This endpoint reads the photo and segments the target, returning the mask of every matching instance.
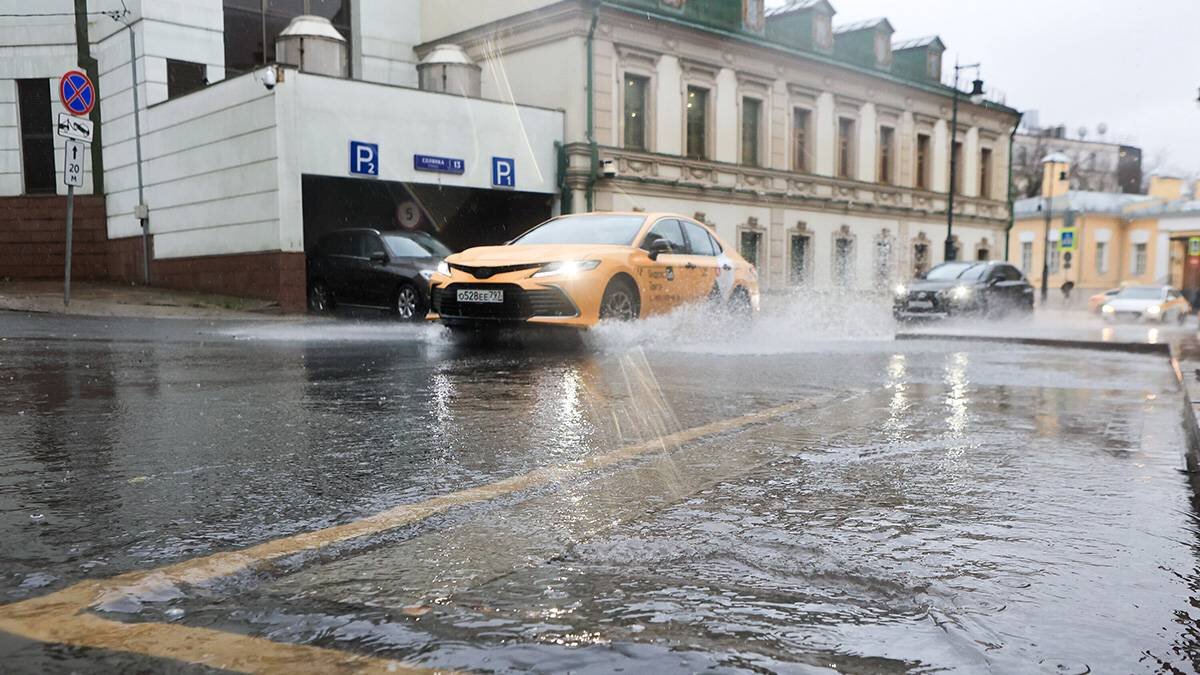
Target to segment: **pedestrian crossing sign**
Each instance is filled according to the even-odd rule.
[[[1061,251],[1072,251],[1076,250],[1076,232],[1074,228],[1064,228],[1060,234],[1060,245],[1059,247]]]
[[[1200,237],[1193,236],[1188,239],[1188,256],[1200,256]]]

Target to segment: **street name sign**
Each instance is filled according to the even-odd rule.
[[[92,143],[94,136],[94,127],[93,122],[85,118],[77,117],[64,113],[59,113],[56,128],[56,132],[58,136],[88,143]]]
[[[86,152],[86,144],[77,140],[68,139],[65,145],[64,166],[63,175],[65,185],[73,187],[83,187],[83,173],[84,159]]]
[[[95,89],[89,77],[80,70],[70,70],[62,75],[59,82],[60,102],[69,113],[79,116],[87,116],[95,105]]]
[[[422,155],[418,154],[414,156],[414,170],[456,174],[460,175],[465,173],[465,160],[461,159]]]

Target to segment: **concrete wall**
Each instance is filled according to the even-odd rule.
[[[427,42],[500,19],[554,4],[560,0],[420,0],[420,21],[422,41]]]
[[[417,59],[412,47],[421,42],[421,0],[355,0],[351,7],[351,19],[353,23],[352,48],[352,73],[355,78],[373,82],[416,87],[418,82],[416,66]],[[444,3],[440,3],[439,13],[457,14]]]

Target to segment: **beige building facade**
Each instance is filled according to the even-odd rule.
[[[959,259],[1002,258],[1009,219],[1009,143],[1020,116],[1001,104],[960,101],[957,143],[951,148],[951,89],[940,83],[943,43],[935,38],[895,42],[887,20],[837,27],[832,6],[823,0],[799,0],[766,14],[760,0],[736,3],[707,0],[634,0],[594,3],[567,1],[531,4],[528,11],[457,32],[416,47],[420,56],[442,42],[460,43],[482,67],[483,96],[566,110],[562,209],[673,211],[703,219],[756,264],[766,289],[825,288],[880,290],[942,261],[951,151],[959,156],[954,231]],[[472,2],[460,2],[466,15]]]

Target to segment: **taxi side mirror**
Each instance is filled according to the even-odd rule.
[[[659,256],[664,253],[669,253],[673,250],[670,244],[666,239],[659,238],[650,243],[647,253],[651,260],[657,260]]]

